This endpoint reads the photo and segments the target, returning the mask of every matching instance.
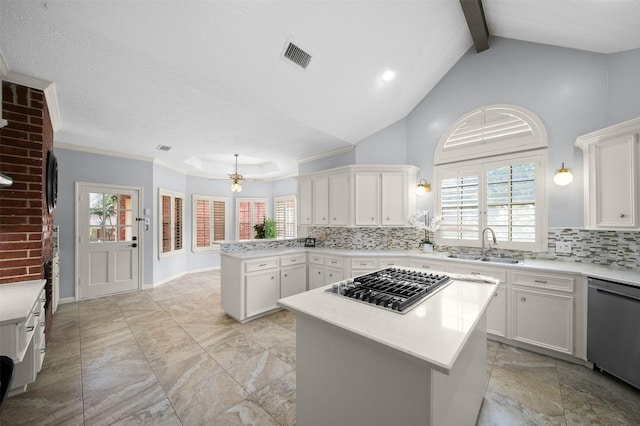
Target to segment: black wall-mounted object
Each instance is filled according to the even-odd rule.
[[[55,156],[51,150],[47,153],[46,176],[46,201],[49,213],[51,213],[56,206],[57,202],[58,180],[58,169],[57,160]]]
[[[305,238],[305,247],[315,247],[316,245],[316,239],[314,238]]]

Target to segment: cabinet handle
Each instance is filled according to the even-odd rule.
[[[624,218],[625,216],[625,214],[621,214],[623,213],[619,214],[619,218]]]
[[[420,266],[424,269],[430,269],[431,267],[427,265],[422,265]]]
[[[521,301],[524,302],[526,301],[526,297],[521,297]]]
[[[30,332],[34,330],[34,326],[30,326],[25,329],[27,330],[25,331]]]
[[[482,273],[478,272],[475,272],[471,271],[470,274],[475,275],[479,275]]]
[[[41,349],[40,352],[42,354],[44,354],[46,350],[47,349]]]
[[[40,313],[41,312],[36,312],[35,314],[34,312],[34,317],[39,317]]]
[[[368,264],[364,263],[360,263],[360,266],[365,266]]]
[[[266,266],[266,263],[262,263],[264,264],[259,264],[259,267],[263,267]]]
[[[545,280],[541,280],[535,279],[534,282],[539,283],[547,284],[546,283],[548,282]]]

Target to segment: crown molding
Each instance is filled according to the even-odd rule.
[[[355,145],[350,145],[350,146],[326,152],[312,156],[297,160],[297,164],[300,164],[316,160],[333,156],[344,153],[350,152],[355,149]]]
[[[153,158],[144,156],[135,155],[119,152],[86,146],[71,144],[58,141],[54,141],[54,148],[59,149],[64,149],[95,154],[128,159],[148,162],[152,162],[157,161]]]
[[[55,83],[45,80],[10,71],[7,66],[7,73],[3,76],[3,80],[13,83],[43,91],[47,104],[53,129],[54,133],[55,132],[61,129],[61,118],[58,101],[57,94],[55,87]]]

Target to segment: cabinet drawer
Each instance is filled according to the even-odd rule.
[[[302,253],[303,254],[298,254],[285,256],[281,256],[280,259],[280,266],[287,266],[301,264],[305,264],[306,262],[306,254]]]
[[[573,277],[552,275],[539,273],[535,273],[513,272],[512,279],[512,284],[526,286],[550,289],[568,292],[573,292],[575,279]]]
[[[378,263],[376,259],[352,259],[351,261],[351,265],[352,269],[361,269],[370,270],[377,269],[378,267]]]
[[[448,269],[448,264],[441,263],[428,260],[416,259],[411,259],[408,266],[415,268],[430,270],[442,272],[447,272],[449,268]]]
[[[251,272],[269,269],[275,268],[279,268],[279,259],[276,257],[271,257],[269,258],[265,258],[247,261],[245,263],[245,272]]]
[[[321,255],[314,255],[310,254],[309,257],[308,262],[311,264],[315,264],[324,265],[325,258]]]
[[[327,256],[325,259],[325,265],[332,267],[335,267],[342,268],[344,263],[342,258],[334,257]]]
[[[406,259],[400,258],[385,258],[383,259],[379,259],[379,268],[386,268],[396,266],[408,266],[408,263]]]
[[[454,273],[466,274],[473,275],[481,275],[491,277],[497,279],[502,283],[506,283],[506,270],[484,267],[480,267],[473,265],[464,265],[452,264],[449,268],[449,272]]]

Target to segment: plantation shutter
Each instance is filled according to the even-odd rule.
[[[499,241],[520,242],[536,242],[536,200],[535,167],[533,162],[507,165],[487,169],[487,225],[494,230]]]
[[[171,251],[171,197],[164,195],[162,199],[162,253],[166,253]]]
[[[440,230],[442,238],[457,240],[478,240],[480,228],[479,207],[479,174],[475,173],[466,173],[458,176],[441,178],[441,204],[442,224]]]
[[[276,200],[275,211],[276,230],[277,238],[285,238],[286,233],[285,230],[285,200]]]
[[[210,238],[211,232],[210,209],[210,204],[209,200],[197,200],[195,204],[196,214],[196,247],[208,247],[211,242]]]
[[[226,202],[222,201],[213,201],[213,239],[217,241],[225,240],[226,236],[225,234],[226,224]]]
[[[183,213],[183,199],[179,197],[175,197],[175,211],[174,222],[175,226],[174,235],[174,250],[181,250],[183,246],[183,219],[182,221]]]

